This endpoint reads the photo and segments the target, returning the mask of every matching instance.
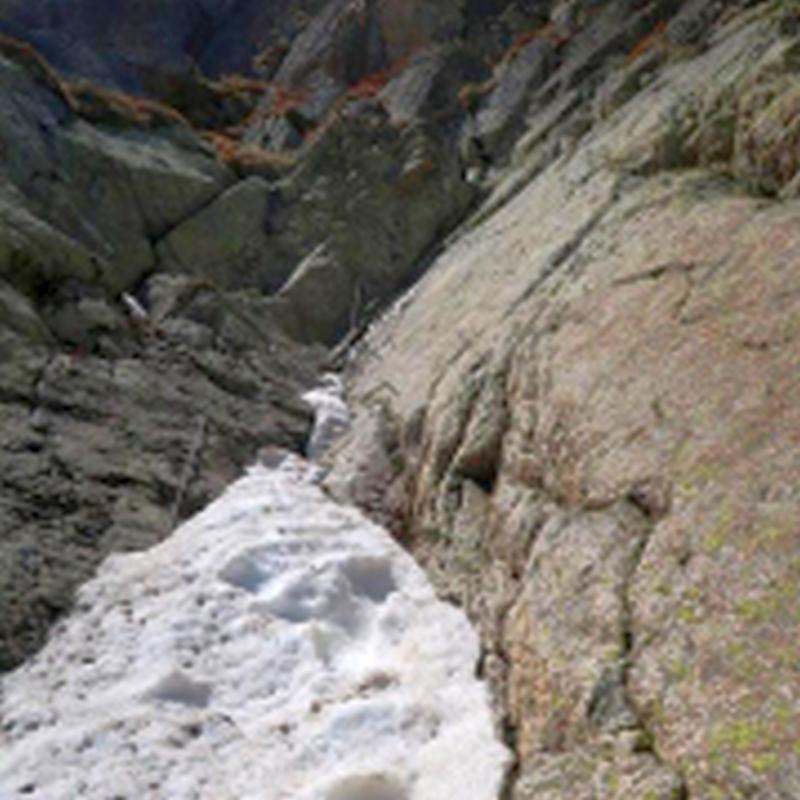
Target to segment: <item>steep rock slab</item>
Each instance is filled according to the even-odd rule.
[[[352,436],[384,454],[382,470],[371,470],[353,448],[340,454],[330,484],[338,492],[367,482],[390,503],[395,530],[427,564],[442,591],[463,601],[479,625],[488,650],[482,667],[493,682],[520,760],[513,798],[635,798],[794,797],[800,780],[798,658],[798,412],[791,400],[798,390],[798,203],[767,201],[715,169],[659,172],[682,162],[609,158],[609,153],[658,153],[661,126],[642,122],[647,100],[699,90],[708,78],[701,65],[715,63],[718,76],[753,76],[775,55],[774,21],[758,10],[718,33],[702,62],[677,64],[633,105],[622,107],[573,155],[568,151],[517,194],[503,186],[505,205],[454,243],[406,299],[368,336],[353,369],[353,394],[363,405]]]
[[[438,600],[422,572],[388,535],[352,509],[337,506],[310,482],[310,467],[289,458],[278,471],[256,468],[164,543],[148,552],[109,560],[96,579],[82,589],[76,609],[37,658],[3,680],[0,791],[42,798],[152,793],[162,796],[244,800],[264,797],[321,800],[381,798],[388,800],[437,800],[448,795],[493,800],[499,796],[508,756],[494,734],[485,686],[473,676],[480,644],[462,612]]]
[[[420,121],[400,128],[390,124],[377,106],[371,104],[365,108],[345,110],[321,135],[295,170],[281,185],[273,226],[275,239],[286,248],[314,259],[316,269],[330,271],[319,279],[331,288],[323,318],[316,303],[308,302],[318,283],[300,279],[311,266],[302,261],[279,295],[289,302],[297,320],[289,332],[302,341],[333,342],[368,318],[370,312],[389,300],[402,285],[409,283],[426,252],[463,217],[475,193],[460,174],[457,156],[437,132]],[[315,242],[321,250],[310,249]]]

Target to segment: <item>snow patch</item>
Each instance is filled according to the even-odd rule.
[[[307,447],[306,454],[310,460],[317,461],[327,452],[334,443],[350,426],[350,413],[344,401],[344,386],[340,377],[334,373],[328,373],[323,376],[320,386],[303,394],[302,399],[314,409],[314,423]]]
[[[497,800],[509,756],[494,734],[486,687],[474,677],[480,646],[462,611],[438,601],[423,572],[389,536],[354,509],[336,505],[314,484],[315,468],[291,456],[277,470],[255,467],[213,504],[149,552],[109,558],[95,579],[81,590],[74,613],[58,627],[44,651],[1,682],[0,715],[0,798],[193,800],[439,800],[452,797]]]

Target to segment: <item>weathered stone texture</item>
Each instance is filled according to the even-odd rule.
[[[520,758],[513,798],[791,798],[800,782],[798,647],[800,608],[797,567],[800,516],[797,395],[800,377],[798,262],[800,209],[788,194],[772,199],[794,172],[790,164],[759,157],[759,180],[697,147],[699,157],[638,160],[636,154],[663,152],[664,107],[712,86],[723,96],[783,62],[790,38],[774,39],[774,20],[758,8],[717,32],[704,55],[668,66],[658,82],[596,126],[580,148],[528,174],[543,139],[518,152],[507,182],[427,274],[413,295],[368,335],[352,367],[353,398],[368,397],[381,386],[398,429],[420,419],[419,444],[401,450],[399,467],[384,485],[405,487],[405,517],[396,525],[448,595],[467,605],[482,632],[486,648],[484,667],[506,712],[507,730]],[[334,464],[332,486],[355,469],[346,447]],[[754,130],[743,116],[737,153]],[[538,172],[526,187],[514,181]]]

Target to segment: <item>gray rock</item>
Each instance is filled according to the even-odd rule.
[[[273,445],[298,452],[305,444],[312,416],[298,395],[312,383],[317,358],[288,343],[246,296],[216,294],[214,315],[202,313],[202,294],[166,310],[149,331],[127,326],[122,315],[95,299],[61,307],[54,316],[53,329],[63,336],[64,314],[73,314],[79,347],[56,346],[30,308],[5,286],[0,292],[0,496],[0,669],[13,665],[41,643],[53,619],[72,602],[73,590],[91,575],[96,564],[110,552],[150,546],[168,534],[177,521],[201,507],[254,459],[261,446]],[[114,324],[120,343],[115,356],[95,343],[105,326]]]
[[[345,312],[350,310],[352,316],[358,313],[356,287],[356,279],[324,245],[320,245],[301,262],[279,293],[279,297],[289,302],[294,310],[296,325],[290,332],[300,341],[309,342],[319,341],[332,343],[345,334],[351,321]]]
[[[38,345],[51,343],[52,338],[50,332],[28,298],[4,282],[0,280],[0,318],[4,327],[25,340]]]
[[[307,335],[313,334],[329,344],[351,327],[360,325],[374,309],[387,301],[408,280],[428,247],[462,216],[474,194],[472,188],[462,179],[457,154],[428,126],[418,123],[398,129],[379,116],[372,118],[362,113],[359,118],[344,114],[336,120],[301,161],[297,169],[280,184],[285,211],[279,213],[273,239],[282,252],[305,254],[321,243],[325,246],[301,265],[280,295],[291,302]],[[326,288],[325,307],[311,326],[309,308],[295,304],[294,297],[302,304],[308,299],[317,306],[321,291],[309,278],[311,271],[323,278]]]
[[[667,38],[671,44],[682,46],[695,46],[704,42],[714,24],[724,9],[725,3],[720,0],[688,0],[668,24],[666,32]]]
[[[428,47],[416,55],[404,69],[381,90],[380,97],[394,124],[404,124],[417,119],[436,120],[437,124],[446,129],[462,119],[464,113],[459,101],[459,91],[465,84],[482,81],[488,78],[490,73],[484,61],[460,45],[450,44]]]
[[[493,79],[494,87],[480,106],[473,123],[466,127],[466,136],[480,141],[486,152],[496,157],[502,154],[519,131],[523,115],[527,110],[533,95],[550,75],[557,64],[554,46],[544,39],[534,39],[520,50],[514,58],[500,67]]]
[[[0,274],[16,286],[28,292],[39,290],[44,286],[70,279],[90,281],[100,276],[100,268],[97,260],[87,248],[67,236],[37,216],[27,208],[25,198],[12,186],[4,186],[0,191]]]
[[[3,214],[12,230],[36,229],[37,250],[41,251],[45,241],[61,240],[65,261],[80,279],[97,278],[113,293],[133,286],[155,264],[150,240],[163,234],[217,195],[234,177],[202,148],[198,139],[189,133],[161,136],[140,130],[101,130],[75,117],[61,96],[24,65],[0,57],[0,86],[1,91],[0,137],[15,144],[0,165],[0,173],[7,183],[3,193],[11,196]],[[54,257],[36,259],[45,278],[65,271],[52,263]],[[43,225],[59,232],[41,236]],[[59,233],[71,240],[67,245]]]
[[[157,244],[156,251],[160,268],[170,271],[197,275],[226,288],[253,286],[266,290],[274,290],[280,287],[287,276],[289,267],[268,235],[271,191],[269,184],[261,178],[254,176],[238,183],[219,196],[215,201],[174,229]]]

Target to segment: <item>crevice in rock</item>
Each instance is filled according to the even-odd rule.
[[[183,511],[183,505],[191,484],[199,474],[203,451],[206,445],[209,420],[205,415],[198,415],[197,424],[187,452],[182,471],[176,488],[173,502],[170,512],[170,521],[167,533],[175,528],[180,519],[184,516]]]
[[[624,498],[624,502],[640,516],[642,525],[635,549],[628,563],[621,594],[622,610],[621,620],[622,648],[620,659],[621,669],[621,687],[626,705],[634,713],[636,729],[641,732],[636,751],[650,754],[659,766],[669,769],[677,778],[680,785],[675,800],[689,800],[687,780],[678,766],[666,760],[659,751],[655,732],[637,706],[630,688],[630,676],[634,665],[636,638],[632,592],[633,584],[659,521],[669,512],[669,490],[654,481],[645,481],[632,487]]]
[[[163,231],[155,232],[147,236],[154,259],[154,263],[157,263],[156,250],[157,246],[171,235],[177,229],[213,205],[228,191],[236,184],[242,182],[243,179],[234,176],[221,182],[220,188],[204,201],[198,204],[183,216],[169,223]],[[144,209],[143,201],[135,190],[135,183],[130,181],[132,192],[140,217],[143,221],[147,219]],[[213,162],[213,157],[209,156],[209,160]],[[192,274],[188,269],[186,274]]]
[[[548,260],[548,262],[534,280],[530,283],[510,306],[508,314],[512,314],[521,306],[533,297],[547,281],[576,255],[586,241],[600,226],[618,202],[618,193],[616,187],[612,191],[611,196],[594,213],[591,217],[569,240],[559,247]]]
[[[517,737],[516,728],[507,717],[501,723],[501,738],[511,754],[512,760],[504,777],[498,800],[514,800],[515,789],[520,775],[520,764],[517,755]]]
[[[696,263],[672,262],[668,262],[656,266],[641,272],[625,276],[614,281],[612,286],[625,286],[641,282],[654,281],[660,280],[663,277],[675,274],[683,275],[691,272],[697,269],[700,265]]]

